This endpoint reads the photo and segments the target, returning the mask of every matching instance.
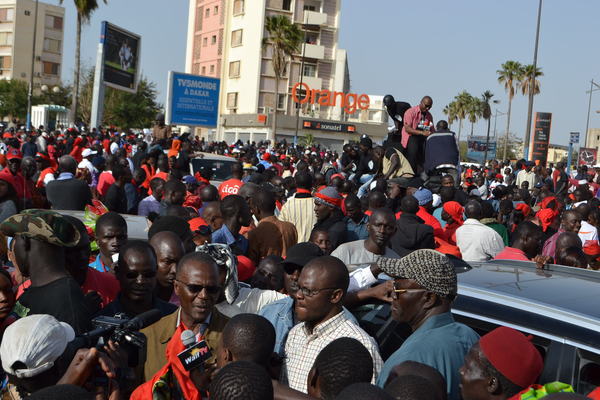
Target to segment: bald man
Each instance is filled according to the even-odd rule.
[[[177,263],[181,260],[185,253],[184,245],[178,235],[170,231],[163,231],[158,233],[151,238],[150,243],[156,253],[157,263],[157,283],[155,291],[156,296],[162,300],[170,302],[179,306],[179,299],[174,292],[174,283]]]
[[[48,183],[46,187],[46,192],[47,198],[51,205],[51,208],[57,210],[77,210],[84,211],[86,204],[92,204],[92,198],[90,189],[86,182],[75,178],[77,163],[73,157],[66,155],[59,158],[58,167],[59,176],[54,180]]]
[[[404,122],[401,141],[402,146],[405,150],[406,157],[414,172],[418,174],[423,171],[424,155],[426,138],[434,131],[433,117],[429,111],[433,105],[433,101],[431,97],[425,96],[418,105],[407,110],[404,116]]]
[[[307,380],[308,374],[317,356],[323,348],[336,339],[343,337],[348,337],[356,339],[363,344],[372,356],[374,365],[373,382],[375,381],[383,364],[376,342],[342,311],[342,301],[347,290],[349,282],[349,277],[347,269],[343,262],[332,256],[323,256],[312,260],[303,268],[298,281],[299,288],[296,294],[295,311],[297,319],[301,322],[290,331],[285,347],[285,359],[282,371],[282,383],[288,383],[291,388],[307,394]]]
[[[456,241],[462,255],[464,261],[468,261],[477,262],[491,260],[504,249],[504,243],[501,236],[491,228],[483,224],[479,220],[483,217],[482,208],[480,203],[476,201],[470,201],[464,208],[466,219],[463,225],[456,230]]]

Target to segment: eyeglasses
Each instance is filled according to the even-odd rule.
[[[221,291],[221,287],[219,286],[206,286],[186,283],[177,279],[174,280],[178,282],[181,284],[186,287],[187,291],[196,296],[202,292],[204,290],[206,290],[207,294],[212,295],[217,294]]]
[[[315,296],[321,292],[321,291],[328,290],[335,290],[339,288],[327,288],[313,289],[309,289],[305,287],[299,287],[297,291],[302,292],[303,296],[307,297],[311,297]]]
[[[157,272],[155,271],[148,271],[141,273],[136,272],[132,271],[133,272],[127,272],[125,275],[126,278],[130,280],[134,280],[141,276],[142,278],[147,279],[151,279],[155,277],[156,277]]]
[[[426,289],[397,289],[396,284],[396,282],[394,282],[393,287],[393,292],[392,297],[396,299],[398,298],[400,294],[415,292],[426,291]]]

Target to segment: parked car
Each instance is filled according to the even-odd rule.
[[[127,223],[128,233],[128,238],[133,239],[148,240],[148,229],[150,224],[146,217],[135,215],[121,214]],[[64,210],[56,210],[58,213],[75,217],[83,222],[84,218],[84,211]]]
[[[208,153],[195,153],[200,155],[200,157],[195,157],[190,160],[190,174],[194,175],[195,173],[207,168],[212,170],[212,179],[210,180],[211,184],[217,186],[224,181],[232,178],[232,174],[231,170],[233,164],[238,162],[235,158]]]
[[[571,384],[578,393],[588,393],[600,384],[600,308],[598,301],[600,294],[600,272],[569,267],[552,265],[542,270],[536,268],[535,263],[509,260],[499,260],[481,263],[473,263],[458,268],[458,295],[452,306],[452,312],[456,320],[469,326],[482,335],[502,325],[511,327],[533,337],[533,342],[544,358],[545,365],[539,383],[558,381]],[[410,333],[408,326],[391,320],[389,306],[384,304],[362,318],[361,322],[378,341],[384,360],[399,347]]]

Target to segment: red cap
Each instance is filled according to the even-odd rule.
[[[262,157],[263,160],[268,161],[270,160],[270,153],[266,152],[265,152]]]
[[[238,279],[241,281],[245,281],[251,278],[256,268],[254,262],[247,257],[242,255],[237,255],[237,259]]]
[[[530,215],[532,211],[531,207],[524,203],[520,203],[516,205],[515,208],[516,209],[522,212],[525,217],[526,215],[526,217]]]
[[[531,342],[530,339],[517,330],[507,327],[501,326],[482,336],[479,342],[482,352],[495,369],[513,383],[522,388],[526,388],[535,383],[543,369],[543,361],[539,352]]]
[[[503,179],[503,175],[501,174],[496,174],[495,177],[497,179]]]
[[[194,232],[198,231],[201,226],[208,226],[207,222],[202,218],[201,217],[197,217],[189,220],[188,223],[192,232]]]
[[[281,155],[280,156],[280,160],[284,160],[288,157],[287,156],[283,154]]]
[[[23,157],[23,156],[20,150],[16,149],[9,149],[6,155],[7,160],[16,159],[22,159]]]
[[[4,139],[11,138],[13,137],[13,134],[9,132],[5,132],[4,131],[3,136]]]

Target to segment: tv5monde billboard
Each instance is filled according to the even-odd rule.
[[[141,37],[124,29],[103,20],[102,27],[101,41],[103,45],[103,79],[105,84],[114,88],[126,91],[133,92],[137,91],[137,87],[139,72],[139,65],[141,50]]]

